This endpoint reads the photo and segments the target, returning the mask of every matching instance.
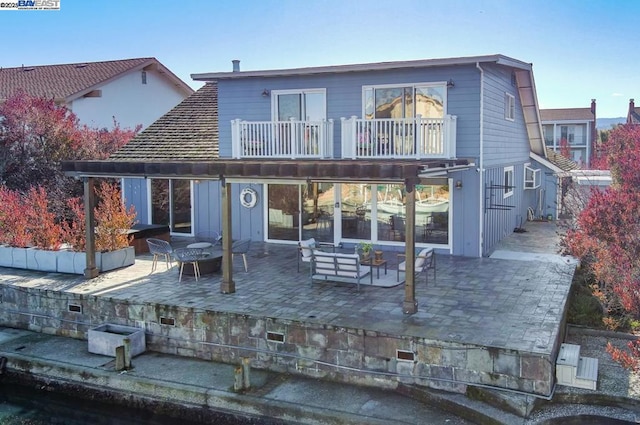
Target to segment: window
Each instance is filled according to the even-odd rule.
[[[541,169],[534,169],[529,165],[525,165],[524,172],[524,189],[535,189],[539,187],[541,183],[540,184],[540,179]]]
[[[505,119],[512,121],[516,120],[515,119],[515,97],[509,93],[505,93]]]
[[[446,110],[446,83],[420,83],[418,84],[370,86],[363,87],[363,102],[364,110],[363,116],[367,119],[411,118],[420,115],[424,118],[443,118]]]
[[[142,71],[141,73],[141,77],[142,83],[143,85],[147,84],[147,75],[146,71]]]
[[[504,167],[504,180],[503,184],[504,190],[504,198],[512,196],[514,192],[514,166]]]

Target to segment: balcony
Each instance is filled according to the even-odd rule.
[[[274,121],[250,122],[237,119],[232,121],[232,157],[237,158],[325,158],[332,156],[333,138],[333,120],[324,121]]]
[[[436,158],[450,159],[456,157],[456,116],[446,115],[443,119],[424,118],[420,117],[401,119],[362,119],[355,117],[341,119],[340,137],[342,146],[341,157],[345,159],[413,159]],[[238,119],[232,121],[232,158],[287,158],[296,159],[333,157],[334,149],[334,120],[312,121],[246,121]]]
[[[356,117],[341,120],[342,144],[342,158],[366,158],[370,159],[391,158],[453,158],[456,154],[456,116],[447,115],[442,119],[424,118],[420,117],[401,119],[360,119]]]

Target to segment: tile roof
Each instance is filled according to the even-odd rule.
[[[208,83],[198,90],[137,135],[127,144],[110,156],[109,160],[120,161],[173,161],[188,160],[193,161],[214,159],[219,157],[218,110],[217,83]]]
[[[569,171],[581,168],[577,163],[565,157],[558,152],[554,151],[553,149],[547,148],[546,150],[547,158],[550,162],[558,167],[564,171]]]
[[[594,121],[594,116],[590,108],[566,108],[564,109],[540,109],[540,116],[543,123],[546,121]]]
[[[142,69],[150,65],[158,66],[164,74],[188,94],[192,92],[189,86],[172,73],[155,58],[136,58],[130,59],[97,62],[34,66],[26,66],[11,68],[0,68],[0,99],[5,99],[11,96],[19,89],[26,91],[29,95],[55,99],[61,102],[67,102],[81,96],[103,84],[133,70]]]

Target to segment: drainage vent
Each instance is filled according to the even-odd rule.
[[[68,311],[71,312],[78,313],[82,313],[82,307],[81,305],[73,304],[69,304],[68,307]]]
[[[175,320],[174,318],[170,318],[160,317],[160,324],[165,325],[171,326],[175,326]]]
[[[283,333],[271,332],[267,332],[267,340],[280,343],[284,343],[285,339],[284,335]]]
[[[398,350],[397,349],[396,354],[397,360],[408,361],[415,361],[415,353],[410,351]]]

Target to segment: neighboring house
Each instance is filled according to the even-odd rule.
[[[130,59],[98,62],[36,66],[24,66],[13,68],[0,68],[0,101],[6,99],[21,89],[30,95],[47,98],[53,98],[57,103],[65,106],[76,114],[81,123],[96,128],[113,128],[114,118],[122,128],[135,128],[138,124],[145,128],[177,104],[193,93],[193,89],[176,76],[155,58]]]
[[[575,162],[579,165],[588,167],[595,150],[597,140],[596,121],[596,100],[592,99],[590,108],[540,109],[540,114],[545,142],[547,148],[568,155]]]
[[[636,108],[634,103],[634,99],[630,99],[627,117],[626,124],[640,124],[640,107]]]
[[[546,158],[531,64],[500,55],[243,72],[235,61],[233,71],[192,75],[206,85],[136,137],[107,161],[66,163],[66,173],[80,177],[123,176],[126,200],[136,207],[141,223],[169,224],[172,234],[192,235],[203,231],[229,229],[234,239],[245,238],[267,242],[294,243],[312,237],[322,241],[352,245],[364,240],[391,248],[403,249],[410,233],[418,246],[431,246],[443,253],[475,257],[489,255],[498,242],[526,219],[530,208],[556,208],[541,190],[547,175],[562,170]]]

